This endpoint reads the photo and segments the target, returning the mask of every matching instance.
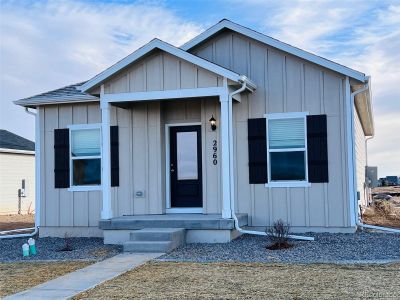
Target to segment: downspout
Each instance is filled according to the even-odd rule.
[[[243,234],[249,234],[263,236],[270,236],[266,232],[242,229],[239,225],[239,222],[235,210],[235,201],[234,197],[235,193],[234,188],[234,180],[233,171],[234,169],[233,152],[233,96],[242,92],[248,87],[252,91],[255,87],[251,85],[249,87],[247,78],[244,76],[242,76],[241,79],[242,86],[238,89],[229,93],[229,104],[228,102],[229,108],[228,116],[229,122],[229,154],[230,158],[229,160],[231,173],[230,176],[230,193],[231,209],[233,220],[234,218],[235,229],[239,232]],[[312,241],[314,240],[314,238],[305,236],[289,235],[288,237],[292,239]]]
[[[40,128],[39,113],[39,109],[37,109],[36,113],[31,112],[28,108],[25,108],[26,113],[35,116],[35,227],[31,228],[25,228],[5,231],[1,231],[0,234],[6,234],[4,235],[0,235],[0,239],[18,238],[35,236],[39,232],[40,222],[40,162]],[[32,230],[34,229],[33,233],[19,234],[11,234],[16,232]]]
[[[361,93],[365,92],[370,89],[370,78],[368,75],[366,84],[361,88],[355,91],[350,94],[350,114],[351,126],[350,130],[349,135],[351,139],[351,150],[350,155],[351,153],[352,167],[351,175],[353,181],[352,185],[353,191],[353,195],[349,195],[353,198],[349,201],[353,202],[354,208],[355,220],[356,226],[363,228],[385,231],[396,233],[400,233],[400,229],[397,229],[386,227],[371,225],[362,223],[359,212],[358,206],[358,202],[356,194],[357,185],[356,174],[355,144],[354,115],[355,100],[355,96]],[[373,134],[369,139],[373,138],[374,136]],[[346,80],[349,81],[348,77]],[[350,88],[350,85],[347,86]]]

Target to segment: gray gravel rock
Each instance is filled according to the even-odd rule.
[[[0,240],[0,262],[34,261],[41,260],[101,260],[115,255],[121,252],[122,250],[121,246],[109,245],[103,245],[103,238],[69,238],[73,251],[59,251],[64,247],[65,243],[63,238],[52,238],[48,237],[36,239],[37,255],[26,257],[22,257],[22,245],[27,242],[28,238],[20,238]]]
[[[283,250],[267,250],[266,246],[271,244],[269,237],[244,235],[229,243],[221,244],[188,244],[177,249],[159,258],[158,260],[167,261],[212,262],[235,261],[243,262],[310,263],[384,263],[396,261],[400,262],[400,235],[389,233],[365,233],[345,234],[330,234],[326,233],[316,234],[307,234],[316,238],[314,242],[293,240],[289,241],[295,246],[291,248]]]

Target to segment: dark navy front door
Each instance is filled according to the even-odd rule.
[[[202,207],[202,165],[201,142],[201,125],[194,125],[192,126],[182,126],[170,127],[170,162],[171,202],[171,208],[186,208]]]

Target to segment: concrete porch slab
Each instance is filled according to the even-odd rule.
[[[136,230],[148,228],[181,228],[189,230],[230,230],[234,229],[234,219],[223,219],[220,214],[163,214],[161,215],[145,215],[123,216],[114,218],[107,220],[99,220],[99,228],[103,230]],[[248,224],[248,220],[247,214],[237,214],[240,226],[244,226]]]

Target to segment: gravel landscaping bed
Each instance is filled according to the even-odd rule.
[[[268,250],[264,247],[271,244],[267,237],[258,236],[244,235],[229,243],[221,244],[188,244],[177,249],[159,258],[160,261],[197,262],[219,262],[230,261],[247,262],[300,263],[377,263],[400,262],[400,235],[388,233],[365,233],[348,234],[329,234],[325,233],[317,234],[307,234],[316,238],[314,242],[293,240],[289,241],[295,246],[291,248],[283,250]]]
[[[102,260],[113,256],[121,252],[122,250],[121,246],[109,245],[103,245],[103,238],[69,238],[69,242],[73,250],[71,251],[59,251],[65,246],[65,242],[63,238],[54,238],[46,237],[36,239],[37,255],[33,256],[25,257],[22,256],[22,245],[27,242],[28,238],[20,238],[0,240],[0,262],[36,261],[41,261],[66,260],[70,261],[83,260]]]

